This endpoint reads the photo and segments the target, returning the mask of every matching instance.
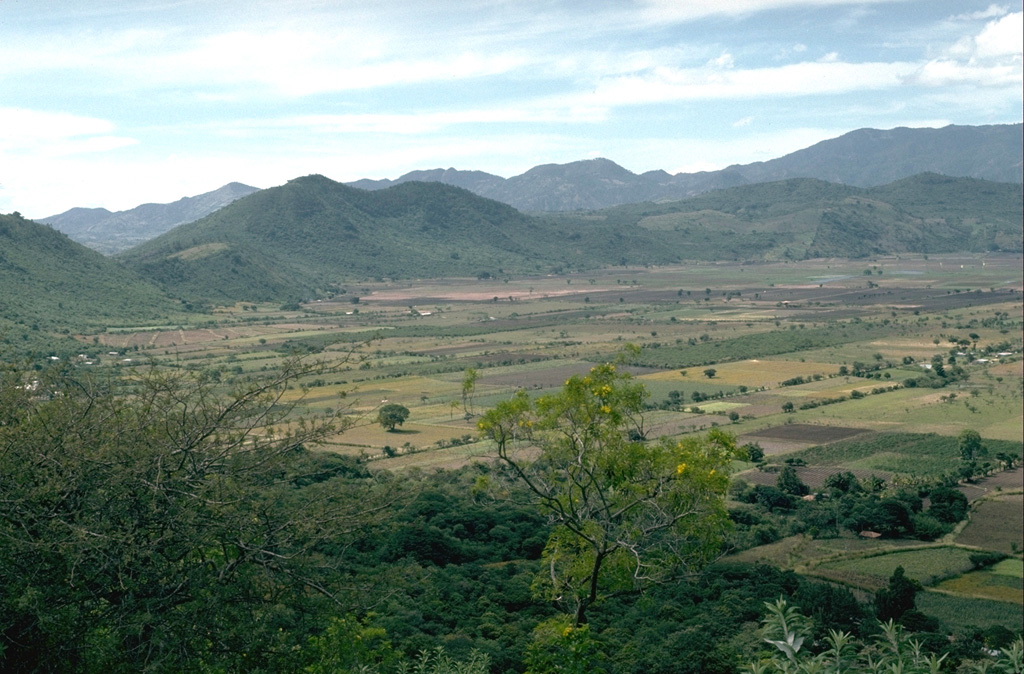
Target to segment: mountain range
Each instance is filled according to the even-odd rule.
[[[479,171],[460,171],[453,168],[415,171],[394,180],[360,180],[347,184],[364,189],[380,189],[411,181],[439,182],[458,186],[529,212],[598,209],[629,203],[678,200],[717,189],[803,177],[861,187],[881,185],[924,172],[1020,184],[1024,178],[1024,124],[980,126],[949,126],[939,129],[898,128],[889,130],[860,129],[770,161],[728,167],[718,171],[670,174],[660,169],[637,175],[606,159],[593,159],[561,165],[551,164],[534,167],[521,175],[506,179]]]
[[[733,166],[717,171],[670,174],[660,169],[636,175],[606,158],[538,166],[508,179],[481,171],[442,169],[413,171],[393,180],[358,180],[348,185],[365,190],[378,190],[410,182],[433,182],[456,186],[527,212],[557,212],[600,209],[629,203],[675,201],[718,189],[803,177],[861,187],[882,185],[924,172],[1010,183],[1024,182],[1024,124],[980,126],[949,126],[939,129],[861,129],[769,161]],[[57,228],[79,242],[107,254],[123,251],[180,225],[195,221],[256,190],[252,187],[233,182],[217,190],[169,204],[146,204],[124,212],[78,208],[39,220]]]

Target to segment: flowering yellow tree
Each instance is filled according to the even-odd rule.
[[[481,431],[495,442],[499,456],[511,475],[525,484],[531,497],[556,525],[543,552],[544,569],[534,586],[538,593],[564,605],[575,617],[576,626],[586,623],[586,612],[604,593],[641,588],[644,583],[662,580],[700,568],[716,555],[729,520],[723,502],[728,483],[725,468],[736,451],[734,438],[716,429],[701,437],[647,441],[643,415],[647,396],[644,387],[610,363],[593,368],[588,375],[571,377],[560,392],[533,399],[521,391],[485,414],[478,425]]]

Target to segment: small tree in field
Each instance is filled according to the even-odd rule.
[[[962,460],[966,462],[971,462],[976,460],[985,454],[984,448],[981,436],[976,430],[970,429],[963,429],[958,436],[958,447]]]
[[[708,368],[703,371],[703,372],[706,377],[710,379],[715,377],[718,371],[714,368]]]
[[[406,407],[398,404],[391,403],[383,406],[379,410],[376,420],[382,427],[389,432],[394,431],[396,426],[401,426],[411,413]]]

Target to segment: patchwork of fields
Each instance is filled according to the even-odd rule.
[[[787,461],[812,492],[838,471],[895,484],[951,473],[961,461],[956,437],[965,429],[977,430],[984,442],[989,476],[958,485],[972,504],[968,524],[934,544],[843,537],[834,540],[788,539],[739,553],[743,560],[761,559],[865,590],[879,588],[898,565],[930,588],[920,605],[940,617],[968,609],[995,625],[1021,619],[1022,470],[1000,472],[1004,456],[1020,459],[1022,431],[1022,272],[1018,256],[818,260],[805,263],[719,263],[670,268],[619,268],[583,275],[399,283],[384,281],[354,284],[332,300],[305,304],[298,311],[254,303],[223,308],[194,325],[110,328],[100,335],[82,335],[83,360],[123,369],[149,364],[204,371],[225,385],[274,369],[293,353],[332,362],[331,374],[304,381],[288,395],[306,412],[347,409],[355,424],[325,445],[328,451],[365,456],[377,470],[453,467],[489,457],[493,449],[477,439],[476,420],[481,412],[520,389],[539,395],[599,363],[618,358],[649,392],[648,437],[673,436],[722,427],[764,451],[764,461],[736,466],[741,477],[752,484],[773,485]],[[970,550],[1003,552],[1017,565],[972,572]],[[375,422],[376,410],[392,402],[409,409],[409,420],[390,432]]]

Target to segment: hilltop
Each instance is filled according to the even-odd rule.
[[[581,214],[571,213],[549,217],[563,223],[600,223],[618,230],[645,230],[662,238],[664,250],[674,245],[683,258],[714,259],[798,259],[828,257],[853,258],[887,254],[959,252],[1018,251],[1022,249],[1023,186],[925,173],[878,187],[864,189],[817,180],[799,178],[719,190],[678,202],[633,204]]]
[[[351,187],[374,191],[412,182],[440,183],[460,188],[532,213],[592,210],[634,203],[676,201],[720,189],[795,178],[812,178],[858,187],[876,187],[926,172],[998,182],[1021,183],[1024,179],[1023,124],[982,126],[950,126],[940,129],[860,129],[770,161],[731,166],[717,171],[671,174],[661,169],[636,174],[605,158],[536,166],[522,174],[508,178],[476,170],[440,169],[413,171],[395,179],[364,179],[346,183]],[[195,221],[258,189],[235,182],[214,191],[168,204],[146,204],[127,211],[113,212],[100,208],[77,208],[42,219],[81,243],[106,254],[117,254],[180,225]]]
[[[388,190],[373,192],[352,188],[317,175],[294,179],[282,186],[257,192],[199,221],[175,229],[122,255],[124,262],[177,294],[204,296],[219,302],[237,298],[260,300],[307,297],[330,292],[331,285],[344,278],[451,276],[481,276],[514,271],[520,272],[545,270],[567,256],[560,249],[561,238],[537,219],[526,216],[506,205],[476,196],[467,190],[437,183],[408,183]]]

